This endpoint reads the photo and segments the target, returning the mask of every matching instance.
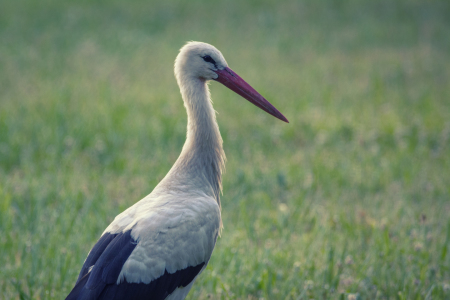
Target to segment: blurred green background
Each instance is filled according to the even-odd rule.
[[[185,139],[186,115],[173,74],[173,62],[181,46],[190,39],[211,43],[221,50],[232,68],[287,116],[291,124],[282,123],[215,82],[210,86],[228,159],[222,200],[224,229],[209,264],[190,292],[188,299],[450,299],[450,2],[434,0],[230,1],[103,1],[7,0],[0,3],[0,299],[63,299],[73,286],[86,255],[104,229],[116,215],[152,191],[177,158]]]

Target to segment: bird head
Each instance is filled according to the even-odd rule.
[[[217,79],[218,76],[216,72],[222,70],[228,66],[226,61],[220,51],[210,44],[199,42],[188,42],[181,50],[175,61],[175,74],[178,80],[182,76],[193,78],[198,78],[204,80],[212,80]]]
[[[227,63],[221,52],[213,46],[209,44],[200,42],[189,42],[181,48],[175,62],[175,75],[179,83],[185,80],[190,80],[195,79],[204,81],[213,80],[221,83],[247,100],[268,113],[281,120],[289,124],[289,122],[277,109],[238,75],[234,71],[229,68]]]

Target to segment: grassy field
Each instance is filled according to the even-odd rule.
[[[450,299],[450,2],[445,0],[303,1],[142,1],[106,1],[6,0],[0,6],[0,299],[63,299],[71,289],[87,253],[114,216],[149,193],[175,162],[185,139],[186,115],[173,74],[173,62],[180,47],[188,40],[206,41],[220,48],[230,66],[286,115],[291,124],[281,123],[218,84],[210,84],[228,159],[222,200],[224,228],[210,262],[189,295],[189,299]]]

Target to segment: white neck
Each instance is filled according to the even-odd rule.
[[[202,192],[215,198],[220,206],[220,194],[222,187],[221,180],[225,162],[225,154],[223,150],[222,143],[223,143],[216,120],[215,112],[211,104],[209,89],[205,81],[197,78],[180,77],[178,82],[187,112],[188,118],[187,137],[181,153],[179,157],[170,171],[158,186],[158,191],[174,191],[181,192],[194,190],[195,191]]]

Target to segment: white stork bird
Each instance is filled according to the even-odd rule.
[[[106,229],[88,255],[82,268],[75,286],[66,299],[184,299],[188,293],[197,277],[205,268],[212,254],[221,226],[221,216],[219,195],[222,187],[221,180],[225,159],[221,138],[207,83],[210,80],[218,81],[270,114],[286,122],[289,122],[282,114],[241,78],[229,68],[221,52],[211,45],[199,42],[189,42],[181,50],[175,61],[175,74],[188,115],[187,138],[179,157],[169,172],[150,194],[117,216]]]

